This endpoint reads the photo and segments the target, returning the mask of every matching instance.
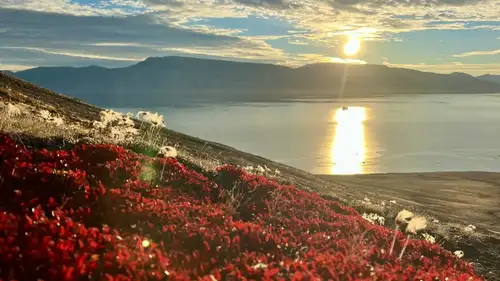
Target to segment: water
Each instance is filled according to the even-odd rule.
[[[277,103],[253,103],[197,106],[189,108],[152,108],[146,109],[164,114],[169,128],[191,135],[221,143],[314,173],[337,174],[448,171],[500,171],[500,95],[419,95],[356,99],[343,99],[341,103],[300,101]],[[127,109],[115,109],[123,112],[135,110]],[[341,110],[343,105],[349,106],[348,110]]]

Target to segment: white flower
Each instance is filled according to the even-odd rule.
[[[413,217],[409,222],[407,228],[406,227],[406,232],[413,234],[415,234],[420,230],[425,229],[427,226],[427,220],[423,217]]]
[[[267,265],[260,262],[258,263],[252,267],[255,269],[266,269],[268,266]]]
[[[262,174],[266,171],[265,170],[262,166],[258,165],[256,169],[257,172]]]
[[[373,224],[377,223],[380,225],[384,225],[385,223],[385,218],[374,213],[366,214],[368,213],[364,213],[363,212],[362,217]]]
[[[396,201],[394,200],[390,200],[389,203],[392,204],[396,204]]]
[[[464,256],[464,252],[460,250],[458,250],[454,252],[454,255],[459,258],[462,258]]]
[[[404,209],[398,213],[396,217],[395,222],[397,224],[406,223],[412,219],[414,215],[413,213]]]
[[[7,103],[7,115],[10,116],[17,116],[22,115],[22,110],[20,106],[9,103],[8,105]]]
[[[43,109],[39,111],[40,116],[44,119],[47,120],[51,118],[52,117],[50,112],[47,110]]]
[[[250,173],[251,172],[255,169],[254,168],[253,166],[247,166],[242,168],[244,169],[242,170],[246,170],[245,171]]]
[[[467,228],[466,226],[464,230],[467,232],[474,232],[476,230],[476,226],[471,224],[467,226]]]
[[[177,157],[177,151],[174,147],[170,146],[164,146],[160,148],[157,155],[161,157]]]
[[[436,238],[426,233],[422,233],[422,235],[426,241],[431,242],[429,243],[435,244],[436,240],[434,239]]]
[[[139,111],[136,116],[140,121],[152,124],[156,126],[160,126],[165,127],[164,119],[163,115],[157,114],[159,113],[154,113],[147,111]]]

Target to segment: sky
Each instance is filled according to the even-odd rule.
[[[384,64],[390,66],[442,73],[463,72],[475,75],[500,74],[500,0],[233,0],[0,0],[0,69],[17,71],[40,66],[81,66],[98,65],[106,67],[121,67],[137,63],[149,57],[184,56],[270,63],[296,67],[306,64],[324,62]],[[356,54],[347,58],[342,49],[352,36],[361,42],[361,50]]]

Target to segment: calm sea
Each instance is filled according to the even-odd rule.
[[[169,128],[191,135],[224,144],[314,173],[337,174],[446,171],[500,171],[500,94],[494,95],[421,95],[352,99],[344,99],[340,102],[298,100],[280,103],[247,103],[216,105],[204,105],[188,107],[164,107],[142,109],[162,113]],[[114,109],[123,112],[134,112],[139,109]]]

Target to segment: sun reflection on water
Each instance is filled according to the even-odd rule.
[[[364,107],[351,107],[347,108],[340,108],[336,110],[334,117],[334,121],[336,124],[335,131],[331,151],[331,174],[356,174],[363,173],[363,164],[365,160],[365,141],[363,120],[366,120],[366,111]]]

